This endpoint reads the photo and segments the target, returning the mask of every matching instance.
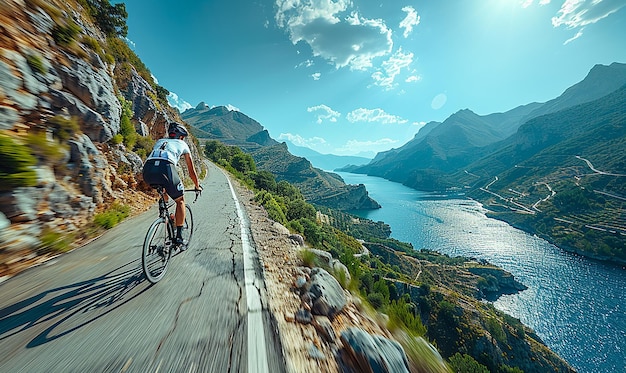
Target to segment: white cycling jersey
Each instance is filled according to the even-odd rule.
[[[179,139],[164,138],[158,140],[153,148],[152,152],[150,154],[147,158],[147,160],[156,159],[162,159],[167,160],[173,164],[177,164],[180,158],[184,154],[190,154],[190,149],[187,143]]]

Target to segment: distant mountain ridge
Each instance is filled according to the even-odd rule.
[[[267,130],[258,122],[238,111],[234,111],[222,106],[211,108],[202,101],[195,108],[187,110],[180,115],[191,127],[192,133],[200,140],[214,139],[233,146],[237,146],[252,156],[259,169],[268,171],[275,175],[279,181],[285,180],[298,187],[308,202],[341,210],[362,209],[373,209],[380,208],[379,204],[371,198],[363,185],[347,185],[340,176],[314,167],[306,158],[293,156],[285,143],[280,143],[272,138]]]
[[[504,113],[499,113],[482,116],[478,115],[467,109],[459,111],[440,123],[435,122],[421,129],[413,139],[400,148],[377,155],[372,162],[363,166],[346,168],[345,171],[382,177],[418,189],[428,190],[457,185],[450,175],[494,151],[499,143],[515,133],[521,125],[534,118],[580,104],[598,99],[614,91],[626,82],[626,64],[614,63],[609,66],[601,65],[594,66],[584,80],[569,88],[560,96],[543,104],[536,103],[520,106]]]
[[[240,112],[235,110],[230,110],[224,106],[210,107],[201,101],[196,107],[185,111],[180,115],[184,121],[194,127],[192,130],[197,137],[207,139],[218,139],[226,143],[235,144],[245,146],[249,143],[257,144],[263,146],[277,145],[279,143],[271,138],[268,133],[261,124],[251,118]]]
[[[289,151],[293,154],[307,159],[316,167],[328,171],[333,171],[339,168],[345,167],[349,165],[364,165],[370,162],[371,158],[355,156],[342,156],[330,154],[323,154],[309,148],[295,145],[293,143],[286,141]]]

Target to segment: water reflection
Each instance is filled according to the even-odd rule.
[[[384,207],[378,210],[356,212],[361,216],[376,221],[383,221],[391,226],[393,238],[412,243],[414,247],[432,249],[452,256],[459,255],[485,259],[512,273],[528,290],[512,295],[503,296],[494,303],[497,308],[511,314],[536,331],[546,344],[581,372],[626,372],[626,317],[623,302],[626,297],[626,271],[620,266],[593,261],[564,251],[539,238],[516,229],[503,222],[486,217],[484,208],[476,202],[465,199],[442,199],[378,178],[355,174],[339,173],[347,183],[365,184],[371,196]]]

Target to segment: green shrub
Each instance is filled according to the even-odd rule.
[[[136,142],[133,151],[137,154],[143,159],[145,159],[152,149],[155,143],[155,141],[149,136],[137,136]]]
[[[38,158],[43,163],[54,166],[58,165],[64,159],[65,155],[64,149],[68,146],[63,146],[56,142],[49,140],[44,132],[37,132],[33,133],[29,133],[26,137],[25,140],[30,149],[30,152]]]
[[[41,56],[37,55],[27,55],[26,58],[28,64],[31,68],[34,71],[42,75],[47,73],[47,68],[45,67]]]
[[[50,229],[44,229],[41,234],[40,238],[41,242],[40,251],[47,252],[65,252],[70,249],[73,238],[71,235],[63,234],[59,232],[56,232]]]
[[[94,218],[94,223],[98,226],[108,229],[112,228],[128,216],[130,212],[129,206],[114,203],[108,210],[102,213],[96,214]]]
[[[48,124],[53,130],[53,134],[59,141],[64,142],[68,140],[76,133],[80,132],[80,127],[76,118],[74,117],[68,119],[62,116],[57,115],[53,117],[48,120]]]
[[[103,52],[103,51],[99,43],[95,38],[88,36],[83,36],[82,41],[83,45],[84,44],[92,50],[102,56]]]
[[[123,135],[118,133],[111,138],[111,142],[116,145],[123,143],[124,138]]]
[[[303,265],[307,267],[312,268],[315,266],[316,260],[316,255],[311,251],[307,249],[304,249],[299,252],[300,259],[302,260]]]
[[[18,187],[34,186],[37,182],[37,175],[34,168],[37,162],[36,158],[30,153],[30,149],[26,146],[15,141],[10,137],[0,133],[0,191],[8,191]]]
[[[385,300],[383,294],[379,293],[369,293],[371,294],[367,294],[367,299],[368,301],[372,306],[373,307],[378,310],[382,308],[385,304]]]
[[[66,25],[57,25],[53,28],[52,33],[55,42],[61,46],[69,46],[75,39],[78,34],[81,30],[80,26],[70,20]]]
[[[137,140],[137,135],[136,130],[131,120],[133,114],[132,109],[132,102],[125,100],[121,95],[119,98],[122,107],[122,111],[120,119],[120,133],[123,137],[123,142],[126,147],[132,150]]]
[[[404,329],[412,335],[417,336],[422,336],[426,334],[426,328],[422,323],[420,317],[416,313],[417,308],[412,304],[406,302],[403,298],[390,303],[385,312],[389,315],[390,325],[391,328],[400,328]]]

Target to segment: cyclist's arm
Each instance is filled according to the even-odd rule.
[[[190,176],[195,185],[196,189],[199,190],[201,189],[196,171],[193,161],[193,160],[190,153],[186,153],[182,156],[184,156],[186,164],[190,174]]]

